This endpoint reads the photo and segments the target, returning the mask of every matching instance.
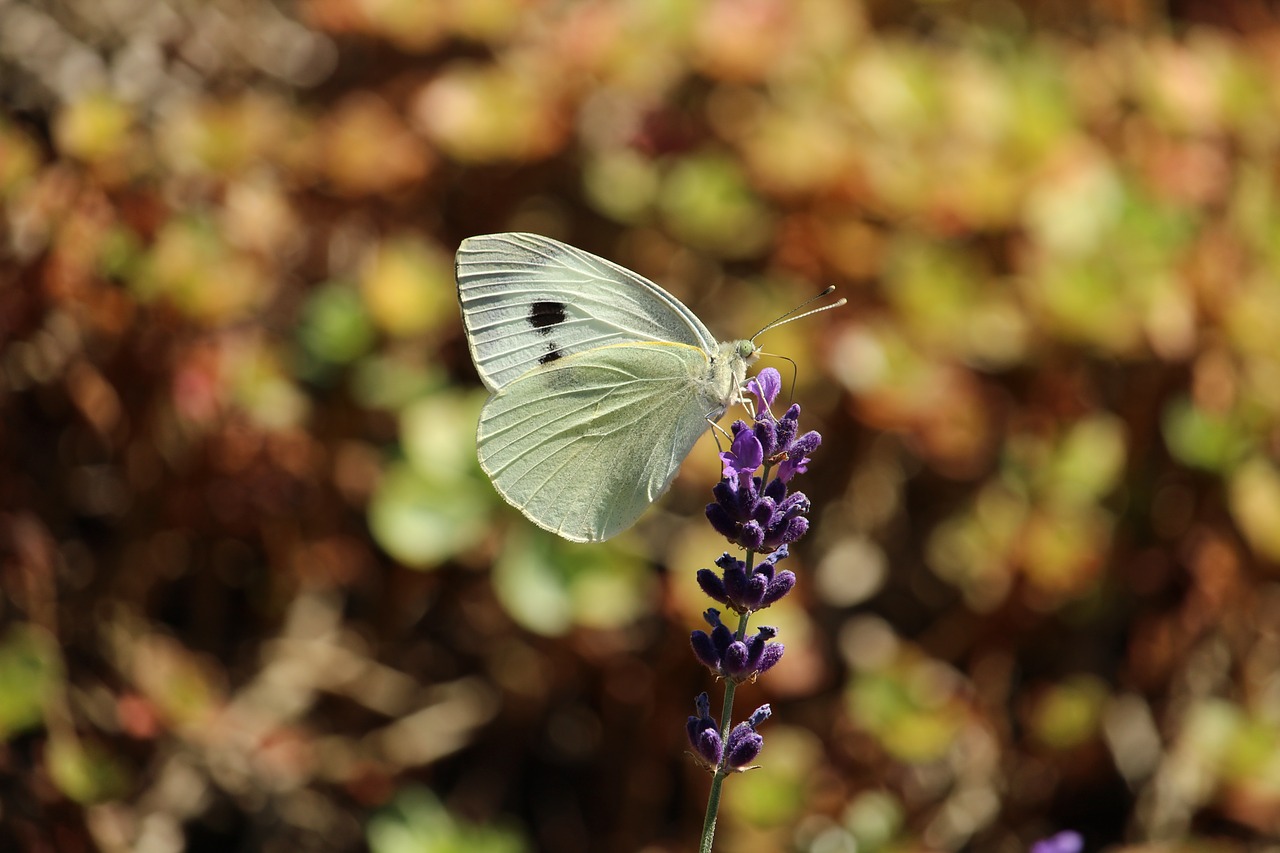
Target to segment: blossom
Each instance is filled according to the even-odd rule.
[[[775,369],[765,369],[745,384],[744,392],[754,397],[754,407],[746,400],[753,422],[738,420],[731,425],[729,449],[719,452],[723,477],[713,489],[713,501],[705,507],[707,518],[717,532],[748,552],[744,559],[725,551],[715,562],[717,569],[699,569],[697,583],[710,598],[740,615],[736,631],[722,621],[720,610],[712,607],[702,613],[709,629],[691,631],[690,642],[695,658],[718,677],[726,680],[724,720],[730,720],[735,684],[754,679],[780,662],[785,650],[773,626],[759,626],[747,634],[749,614],[775,604],[796,586],[795,573],[777,567],[789,554],[788,545],[807,533],[810,504],[806,495],[787,486],[795,475],[806,472],[811,455],[822,442],[818,432],[799,433],[800,406],[792,404],[780,419],[771,410],[781,388],[781,377]],[[714,773],[710,803],[717,803],[719,786],[728,773],[749,770],[763,748],[763,738],[755,729],[772,714],[768,704],[756,709],[749,719],[726,731],[710,715],[709,699],[705,691],[695,699],[696,714],[687,719],[687,736],[697,760]]]
[[[808,530],[809,499],[802,491],[790,492],[787,485],[795,475],[807,471],[810,457],[821,443],[821,435],[814,430],[799,435],[800,406],[794,403],[779,420],[768,409],[780,386],[776,371],[764,371],[746,386],[761,404],[753,424],[738,420],[731,427],[733,439],[730,449],[720,453],[724,476],[713,490],[714,501],[706,506],[706,515],[714,528],[732,542],[749,551],[769,553],[801,538]]]
[[[1031,848],[1030,853],[1080,853],[1083,849],[1083,838],[1079,833],[1071,830],[1065,830],[1036,842]]]
[[[713,769],[718,767],[723,756],[723,746],[716,722],[710,715],[710,701],[707,692],[702,692],[695,700],[696,715],[688,718],[686,730],[690,744],[701,762]]]
[[[723,477],[727,480],[739,481],[744,475],[748,477],[762,465],[765,457],[763,445],[743,421],[737,421],[733,424],[734,438],[730,451],[719,453],[723,464]]]
[[[766,704],[756,709],[748,720],[737,725],[730,733],[725,747],[726,765],[729,769],[740,772],[754,768],[750,764],[761,752],[763,745],[763,737],[755,731],[757,727],[771,716],[771,707]]]
[[[749,380],[746,385],[746,390],[755,397],[758,412],[765,412],[769,410],[781,389],[781,376],[775,368],[766,368],[761,370],[757,376]]]
[[[696,715],[689,716],[686,729],[690,745],[699,761],[709,770],[719,771],[723,762],[724,768],[737,773],[754,768],[749,764],[761,753],[764,738],[756,732],[756,728],[771,716],[771,707],[766,704],[757,708],[749,718],[732,729],[724,741],[714,719],[710,715],[710,704],[708,694],[704,691],[695,700]]]
[[[737,682],[754,679],[778,663],[783,655],[785,647],[782,643],[771,642],[777,635],[776,628],[761,625],[753,635],[740,639],[721,621],[719,611],[710,607],[704,614],[704,618],[713,629],[709,632],[696,630],[691,633],[690,642],[696,658],[715,674]]]
[[[746,613],[766,608],[787,594],[796,584],[796,576],[788,570],[776,571],[776,564],[788,556],[788,547],[784,544],[767,556],[748,573],[746,563],[726,552],[715,563],[722,570],[720,574],[705,568],[698,571],[697,580],[701,588],[710,598],[733,609],[739,613]]]

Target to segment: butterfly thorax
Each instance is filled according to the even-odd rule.
[[[708,405],[708,417],[713,420],[719,419],[731,404],[739,400],[741,387],[745,384],[747,368],[757,359],[758,348],[749,340],[720,342],[710,360],[709,369],[698,390],[702,398]]]

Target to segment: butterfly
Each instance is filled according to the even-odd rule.
[[[539,526],[573,542],[602,542],[629,528],[668,487],[698,438],[741,397],[747,369],[760,353],[753,338],[719,343],[691,310],[652,281],[608,260],[552,239],[530,233],[500,233],[467,238],[456,253],[456,278],[466,339],[477,372],[490,394],[480,414],[476,440],[480,464],[501,496]]]

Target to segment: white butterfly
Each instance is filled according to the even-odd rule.
[[[697,440],[741,395],[747,369],[759,352],[752,339],[719,343],[687,307],[650,280],[606,260],[544,236],[505,232],[464,239],[456,255],[456,275],[466,337],[476,369],[491,395],[482,409],[477,436],[479,462],[501,495],[539,526],[574,542],[603,541],[630,527],[666,489]]]

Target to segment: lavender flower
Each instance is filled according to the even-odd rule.
[[[771,716],[771,708],[767,704],[758,708],[747,721],[740,723],[730,732],[726,746],[726,763],[729,769],[739,772],[755,768],[749,764],[759,755],[763,745],[763,737],[756,732],[756,727]]]
[[[723,743],[715,722],[710,716],[709,696],[704,691],[695,701],[697,715],[688,717],[687,732],[690,744],[700,762],[712,772],[720,770],[722,761],[727,769],[736,772],[754,769],[750,764],[759,754],[763,746],[763,737],[756,732],[756,728],[772,715],[770,706],[766,704],[756,709],[748,720],[738,724],[728,735],[727,742]]]
[[[1036,842],[1031,848],[1030,853],[1080,853],[1083,849],[1083,837],[1078,833],[1071,830],[1066,830]]]
[[[697,574],[697,580],[701,588],[710,598],[743,614],[766,608],[787,594],[794,587],[796,580],[794,573],[786,570],[776,572],[776,564],[788,556],[787,545],[782,545],[748,573],[745,561],[734,557],[727,552],[715,561],[722,573],[718,574],[709,569],[700,569]]]
[[[689,741],[696,755],[703,764],[713,770],[718,767],[723,757],[723,745],[715,720],[710,717],[710,701],[707,693],[703,692],[695,699],[696,716],[689,716],[687,724],[687,733]]]
[[[770,368],[766,368],[746,383],[747,391],[756,398],[757,407],[762,411],[767,411],[780,392],[782,386],[781,377],[777,370]]]
[[[809,499],[801,492],[788,493],[787,484],[795,475],[807,471],[810,455],[821,443],[821,436],[814,430],[798,436],[799,404],[792,405],[781,419],[775,419],[770,408],[782,383],[776,370],[767,369],[748,383],[748,390],[757,398],[758,412],[754,426],[740,420],[731,425],[733,440],[730,449],[720,454],[723,465],[723,478],[712,491],[715,501],[706,507],[706,514],[713,527],[732,542],[750,551],[769,553],[802,537],[808,530]],[[764,476],[754,474],[763,464]],[[777,469],[773,479],[769,475],[774,465]]]
[[[720,453],[724,476],[713,490],[714,501],[706,506],[706,515],[715,530],[746,551],[745,560],[726,552],[715,561],[719,571],[705,568],[696,573],[699,585],[710,598],[738,613],[736,630],[723,623],[719,609],[709,607],[703,615],[711,630],[694,630],[689,638],[696,658],[717,676],[726,680],[722,728],[711,716],[706,692],[695,699],[697,714],[688,718],[687,735],[696,756],[713,774],[700,851],[711,851],[722,781],[730,773],[751,769],[763,746],[763,738],[755,729],[772,714],[769,705],[760,706],[747,720],[729,728],[736,686],[769,670],[781,660],[785,646],[775,641],[777,629],[764,625],[747,635],[749,615],[778,601],[794,588],[797,576],[777,565],[789,555],[788,545],[802,537],[808,530],[809,499],[801,492],[789,492],[788,484],[796,474],[804,473],[822,438],[815,432],[799,433],[800,406],[794,404],[778,419],[771,408],[782,386],[778,371],[768,368],[746,383],[746,391],[755,398],[752,425],[740,420],[733,423],[730,448]]]
[[[699,630],[692,632],[690,641],[696,658],[715,674],[739,683],[746,680],[753,680],[781,660],[785,647],[782,643],[769,643],[776,635],[776,629],[766,626],[759,627],[753,636],[743,639],[737,639],[729,627],[721,623],[719,611],[711,607],[704,614],[704,618],[713,629],[710,633]]]

